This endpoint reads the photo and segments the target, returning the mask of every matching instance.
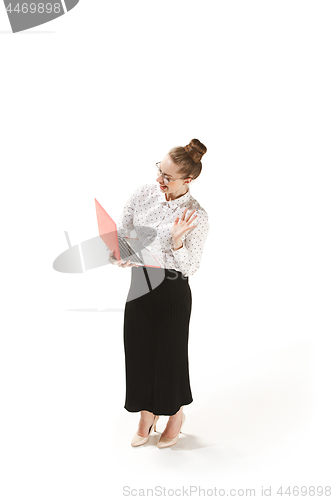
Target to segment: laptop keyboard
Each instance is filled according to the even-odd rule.
[[[144,262],[135,254],[133,250],[125,239],[119,236],[118,237],[119,247],[121,259],[124,260],[129,260],[133,262],[144,264]]]

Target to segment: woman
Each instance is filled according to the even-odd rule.
[[[198,270],[209,228],[208,215],[190,193],[190,183],[199,176],[202,168],[201,159],[208,149],[198,139],[193,139],[186,147],[174,147],[157,166],[157,184],[146,184],[139,187],[129,198],[117,223],[118,233],[127,237],[135,228],[139,240],[154,256],[161,267],[138,266],[127,261],[115,261],[112,254],[109,261],[123,267],[132,267],[131,285],[125,308],[124,319],[124,342],[126,373],[126,398],[124,408],[131,412],[142,412],[137,432],[132,439],[131,446],[139,446],[146,443],[160,415],[166,415],[170,417],[157,445],[160,448],[171,446],[177,442],[185,417],[182,406],[190,404],[193,400],[190,386],[188,360],[188,341],[192,299],[188,277]],[[149,284],[148,274],[158,285],[153,288]],[[147,236],[147,229],[152,229],[154,238]],[[147,291],[137,294],[138,289],[143,290],[145,285]],[[158,280],[162,271],[163,278]]]

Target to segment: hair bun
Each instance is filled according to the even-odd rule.
[[[189,144],[184,147],[185,151],[190,155],[193,160],[197,163],[201,162],[202,157],[207,151],[207,149],[205,145],[201,143],[198,139],[192,139]]]

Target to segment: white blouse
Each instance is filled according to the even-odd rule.
[[[179,198],[167,201],[165,195],[159,188],[159,183],[141,185],[129,198],[117,222],[117,231],[121,236],[130,237],[138,237],[143,246],[151,252],[162,268],[179,270],[186,277],[192,275],[198,270],[204,246],[209,230],[208,214],[192,196],[190,190]],[[173,241],[170,231],[177,216],[180,218],[187,207],[186,217],[194,209],[193,216],[198,215],[192,222],[196,227],[187,231],[181,238],[183,246],[177,250],[173,250]]]

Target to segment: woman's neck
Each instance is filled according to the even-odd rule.
[[[165,193],[166,202],[167,201],[168,201],[176,199],[184,195],[188,192],[188,189],[187,189],[182,193],[178,194],[177,192],[175,193]],[[169,199],[168,197],[169,195]]]

